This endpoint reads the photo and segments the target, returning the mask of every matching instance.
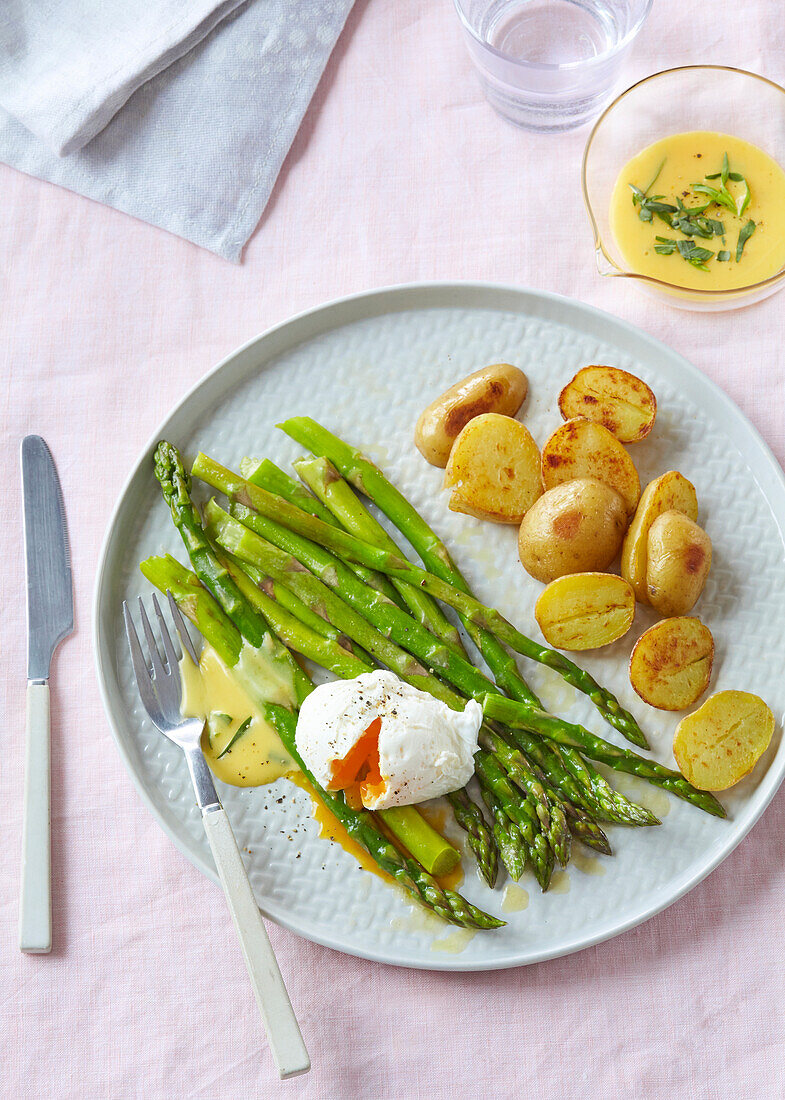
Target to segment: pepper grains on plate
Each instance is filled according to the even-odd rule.
[[[705,587],[711,567],[713,544],[698,522],[698,498],[693,484],[676,469],[663,473],[643,488],[627,445],[643,442],[656,426],[657,400],[651,388],[635,374],[598,364],[582,368],[560,392],[558,406],[564,422],[552,432],[540,452],[528,428],[516,417],[529,391],[525,374],[510,364],[500,363],[479,370],[435,399],[418,419],[414,442],[428,462],[444,468],[450,509],[492,522],[518,525],[518,555],[526,572],[547,585],[536,602],[535,617],[549,645],[572,651],[600,648],[620,640],[632,626],[637,601],[666,617],[643,633],[633,648],[629,666],[630,683],[644,702],[661,710],[681,711],[695,704],[710,686],[715,642],[708,627],[690,614]],[[722,790],[749,772],[770,741],[774,718],[763,700],[747,692],[719,692],[679,724],[674,743],[675,758],[686,777],[703,790]],[[607,571],[621,550],[620,577]]]

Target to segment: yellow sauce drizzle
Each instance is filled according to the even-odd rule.
[[[341,847],[359,863],[361,867],[388,882],[394,881],[375,862],[366,850],[356,841],[351,836],[343,825],[319,798],[309,781],[300,771],[288,775],[288,779],[311,796],[311,816],[319,826],[319,837],[327,839]]]
[[[584,853],[579,851],[572,851],[572,862],[583,874],[601,876],[606,874],[606,867],[599,858]]]
[[[565,894],[569,892],[571,884],[568,872],[564,870],[560,870],[553,873],[549,890],[551,894]]]
[[[501,905],[502,911],[507,913],[521,911],[525,910],[529,904],[529,893],[522,887],[513,883],[509,883],[505,888]]]
[[[207,724],[202,739],[204,755],[213,773],[222,781],[238,787],[250,787],[270,783],[298,768],[283,746],[275,730],[263,717],[244,686],[253,682],[257,698],[286,704],[291,702],[291,685],[264,649],[255,650],[246,645],[234,670],[227,667],[212,647],[205,645],[197,668],[186,654],[180,662],[183,697],[180,709],[184,716],[204,718]],[[219,756],[244,721],[250,717],[251,724],[224,757]]]

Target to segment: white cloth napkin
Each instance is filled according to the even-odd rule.
[[[4,0],[0,16],[0,105],[61,156],[79,149],[101,131],[136,89],[197,43],[242,0],[110,0]]]
[[[56,123],[52,106],[37,108],[12,81],[0,81],[0,160],[36,177],[56,183],[159,226],[236,262],[257,224],[286,155],[354,0],[251,0],[227,14],[230,5],[195,1],[191,5],[204,19],[191,33],[196,38],[210,19],[221,21],[186,53],[149,79],[139,85],[110,121],[87,145],[61,157],[44,140],[63,146],[68,111]],[[179,7],[171,0],[150,0],[136,12],[141,22],[153,8],[156,26],[160,9]],[[65,55],[58,75],[50,71],[46,83],[51,89],[71,67],[71,58]],[[93,0],[115,11],[132,0]],[[53,21],[66,0],[46,0]],[[80,134],[100,124],[97,108],[93,111]],[[45,0],[12,0],[20,11]],[[98,97],[94,86],[92,102],[95,109]],[[103,109],[110,110],[109,96]]]

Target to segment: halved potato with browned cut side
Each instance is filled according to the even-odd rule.
[[[636,511],[624,540],[621,561],[621,574],[632,586],[638,601],[648,603],[646,585],[647,549],[648,536],[652,523],[664,512],[673,510],[681,512],[693,521],[697,521],[698,511],[697,497],[694,486],[679,471],[668,471],[648,484],[642,494]]]
[[[608,366],[592,365],[580,370],[560,393],[559,408],[565,420],[582,417],[602,425],[622,443],[637,442],[648,436],[655,424],[657,405],[654,393],[639,377],[620,369]]]
[[[563,576],[550,583],[540,595],[535,606],[535,617],[547,642],[557,648],[575,651],[599,648],[620,639],[629,629],[635,616],[635,597],[630,585],[619,576],[598,572],[590,572]]]
[[[628,516],[634,514],[640,495],[640,479],[631,458],[620,442],[603,426],[581,418],[568,421],[555,430],[545,444],[542,454],[542,479],[546,490],[578,478],[593,478],[606,484],[623,499]]]
[[[759,696],[744,691],[726,690],[711,696],[698,710],[682,719],[677,728],[673,745],[674,756],[682,773],[692,785],[702,790],[721,791],[733,786],[751,771],[769,745],[775,726],[774,714]]]
[[[460,433],[452,448],[445,473],[445,486],[454,488],[448,504],[451,510],[500,523],[518,524],[542,492],[539,450],[528,429],[516,419],[495,413],[485,413],[470,420]]]
[[[508,363],[496,363],[477,371],[455,384],[435,399],[421,414],[415,427],[415,444],[427,461],[433,465],[445,468],[455,440],[467,423],[476,416],[489,412],[512,416],[516,415],[527,395],[529,382],[522,371]]]
[[[695,617],[673,617],[655,624],[640,637],[633,649],[630,660],[629,673],[632,686],[644,701],[659,709],[676,711],[685,709],[695,703],[707,688],[710,680],[714,653],[714,642],[710,630]]]

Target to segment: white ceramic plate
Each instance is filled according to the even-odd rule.
[[[136,565],[144,557],[167,549],[183,559],[184,552],[152,475],[151,454],[156,439],[166,436],[191,456],[199,447],[232,467],[246,454],[267,455],[285,467],[300,450],[273,426],[287,415],[310,414],[372,455],[443,536],[478,593],[536,638],[533,604],[540,587],[518,566],[514,531],[448,512],[441,471],[428,466],[412,446],[413,425],[422,406],[451,383],[488,362],[507,360],[523,368],[531,383],[524,418],[540,445],[560,421],[556,403],[559,390],[580,366],[610,363],[639,374],[656,392],[660,408],[654,434],[631,449],[643,481],[676,467],[695,483],[704,525],[714,542],[714,564],[698,610],[715,635],[717,654],[711,691],[734,686],[762,694],[779,721],[774,742],[755,772],[722,799],[730,814],[723,822],[632,778],[613,780],[663,816],[661,828],[609,830],[615,858],[577,857],[544,896],[527,876],[528,909],[503,913],[509,922],[503,930],[471,936],[424,917],[396,890],[359,868],[343,850],[318,836],[306,795],[284,780],[268,788],[220,790],[245,856],[259,905],[272,919],[314,941],[391,964],[452,970],[506,967],[563,955],[628,930],[672,903],[718,865],[750,829],[779,787],[785,763],[779,728],[785,706],[785,684],[781,671],[785,614],[785,487],[782,472],[753,428],[721,392],[681,357],[632,327],[589,307],[555,296],[492,285],[434,284],[380,290],[336,302],[279,325],[232,354],[188,394],[160,427],[125,486],[108,529],[95,593],[95,641],[100,684],[121,753],[146,803],[181,850],[206,874],[216,877],[181,754],[149,725],[133,686],[120,615],[120,601],[147,590]],[[610,648],[581,660],[637,716],[660,760],[672,765],[671,742],[677,717],[648,708],[632,691],[625,671],[632,642],[654,619],[641,608],[632,633]],[[526,663],[525,674],[551,709],[617,740],[590,703],[547,670]],[[495,913],[522,901],[521,891],[486,890],[469,860],[464,894]]]

